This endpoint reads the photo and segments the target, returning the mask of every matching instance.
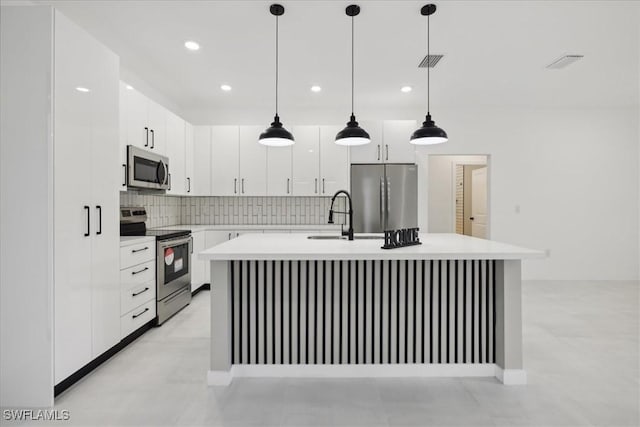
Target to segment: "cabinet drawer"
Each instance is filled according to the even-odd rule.
[[[155,299],[132,310],[121,317],[121,339],[130,334],[156,316],[156,302]]]
[[[120,268],[125,269],[144,262],[155,259],[156,247],[154,242],[147,242],[141,244],[125,246],[120,248]]]
[[[129,289],[132,285],[146,283],[151,281],[155,281],[156,271],[156,266],[155,259],[120,271],[120,279],[121,289]]]
[[[154,280],[143,284],[136,284],[126,289],[124,288],[121,289],[121,315],[122,315],[147,302],[156,299],[156,284]]]

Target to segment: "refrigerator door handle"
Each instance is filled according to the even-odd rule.
[[[384,231],[386,227],[385,226],[385,211],[384,207],[385,201],[385,191],[384,178],[380,176],[380,188],[379,201],[380,199],[379,205],[380,217],[379,215],[380,223],[380,228]]]

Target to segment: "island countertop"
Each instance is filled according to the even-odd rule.
[[[274,234],[248,234],[222,243],[197,254],[200,259],[214,261],[247,260],[414,260],[425,259],[432,260],[447,259],[451,260],[460,259],[507,260],[512,259],[545,258],[543,251],[521,247],[499,242],[450,233],[419,233],[421,245],[392,249],[380,249],[384,242],[383,238],[375,239],[358,239],[351,241],[339,239],[309,239],[307,234],[272,233]]]

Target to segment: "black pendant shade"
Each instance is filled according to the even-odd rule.
[[[336,135],[335,143],[339,145],[347,145],[351,146],[356,145],[362,145],[366,144],[370,142],[370,137],[368,133],[363,129],[359,125],[354,115],[351,115],[350,120],[347,124],[347,126]]]
[[[442,129],[435,125],[435,123],[432,119],[430,114],[427,114],[426,118],[422,125],[422,127],[418,129],[411,135],[410,142],[419,145],[431,145],[446,142],[448,139],[447,133]]]
[[[345,11],[347,16],[351,17],[351,108],[352,112],[347,126],[336,135],[335,144],[347,146],[363,145],[370,142],[370,136],[365,130],[361,128],[355,118],[354,112],[354,17],[360,13],[360,7],[357,5],[349,5]]]
[[[294,138],[292,134],[283,127],[278,115],[276,115],[270,127],[265,130],[259,137],[259,141],[263,144],[271,146],[286,146],[290,145],[294,142]]]
[[[448,139],[447,133],[442,129],[435,125],[435,123],[432,119],[430,113],[430,70],[431,66],[428,63],[427,68],[427,114],[425,120],[422,125],[422,127],[413,132],[409,141],[411,144],[422,145],[432,145],[446,142]],[[434,14],[436,10],[436,6],[433,4],[427,4],[421,8],[421,15],[427,16],[427,58],[430,59],[430,51],[429,34],[430,36],[429,19],[430,15]]]
[[[283,127],[278,115],[278,42],[278,37],[279,33],[278,28],[278,17],[284,14],[284,7],[279,4],[272,4],[270,7],[270,13],[276,17],[276,32],[275,55],[275,115],[274,120],[269,128],[266,129],[260,136],[258,142],[263,145],[276,147],[289,146],[295,143],[293,135]]]

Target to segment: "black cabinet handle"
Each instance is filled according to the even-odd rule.
[[[155,133],[153,129],[150,130],[151,134],[151,149],[154,149],[155,145]]]
[[[84,208],[86,210],[87,216],[87,228],[85,233],[84,234],[85,238],[86,237],[90,235],[90,207],[85,205]]]
[[[102,209],[100,205],[97,205],[96,208],[98,212],[98,216],[99,226],[98,230],[96,233],[97,235],[101,235],[102,233]]]
[[[314,191],[317,195],[318,191],[318,180],[319,179],[315,178],[315,189]]]
[[[148,147],[149,145],[149,128],[147,127],[144,128],[146,132],[146,138],[145,147]]]
[[[385,160],[389,161],[389,148],[388,144],[385,144],[386,153],[386,157]]]
[[[145,287],[144,289],[139,292],[135,293],[132,293],[132,297],[138,296],[139,295],[149,290],[150,289],[149,287]]]
[[[377,148],[377,159],[379,162],[380,158],[380,146],[378,143]]]
[[[290,178],[287,178],[287,194],[291,193],[290,192]]]
[[[323,177],[322,182],[322,192],[324,195],[325,191],[325,180]]]
[[[241,180],[241,193],[243,194],[245,193],[244,186],[244,181],[245,181],[243,177]]]
[[[468,218],[472,221],[474,220],[474,217],[472,217]]]
[[[130,273],[133,275],[135,275],[143,272],[149,270],[149,269],[150,268],[146,267],[144,269]]]
[[[191,189],[191,182],[190,177],[187,177],[188,187],[187,192],[190,193]]]
[[[150,310],[149,309],[148,307],[146,308],[141,312],[137,314],[132,315],[133,320],[134,319],[140,316]]]
[[[171,191],[171,175],[172,174],[168,173],[168,186],[169,186],[168,190]]]
[[[124,187],[126,187],[127,183],[127,166],[126,164],[122,164],[122,166],[124,170],[124,181],[122,185]]]
[[[237,192],[237,178],[234,178],[234,194],[238,193]]]
[[[145,247],[141,249],[135,249],[130,252],[135,253],[147,250],[149,249],[149,247]]]

